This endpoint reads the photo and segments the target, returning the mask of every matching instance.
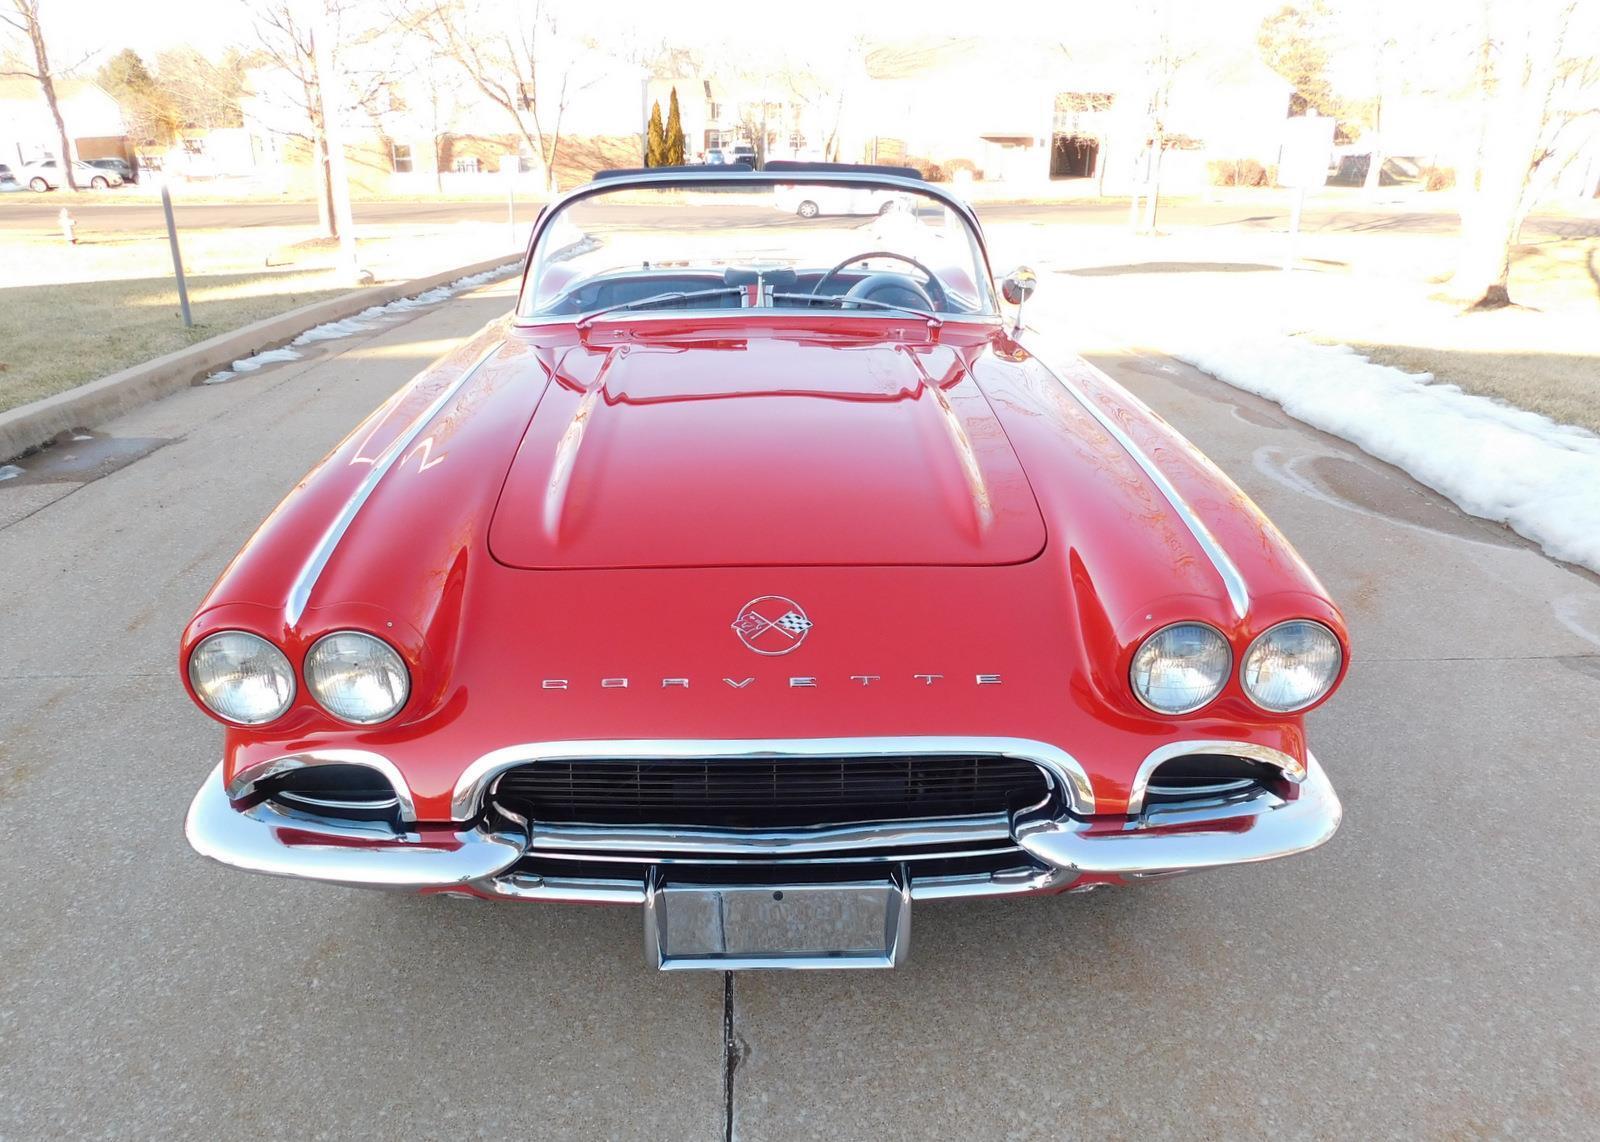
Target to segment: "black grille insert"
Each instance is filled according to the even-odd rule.
[[[1205,755],[1182,755],[1160,765],[1150,777],[1145,798],[1146,805],[1198,800],[1260,788],[1279,789],[1283,781],[1282,771],[1269,763],[1231,755]]]
[[[1030,762],[996,755],[933,756],[683,760],[677,759],[538,761],[509,770],[496,781],[490,800],[520,815],[548,823],[606,825],[665,825],[765,829],[1005,813],[1043,802],[1049,789],[1043,772]]]

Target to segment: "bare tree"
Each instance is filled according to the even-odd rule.
[[[357,73],[338,65],[334,69],[351,82],[349,90],[331,90],[317,65],[316,16],[295,0],[249,0],[261,53],[284,79],[283,85],[256,92],[257,100],[281,113],[271,125],[275,133],[302,140],[310,146],[317,180],[319,227],[325,237],[339,237],[333,206],[324,99],[350,98],[355,108],[367,109],[374,105],[388,82],[386,70],[377,67]],[[362,13],[357,0],[326,0],[327,26],[334,31],[333,53],[340,59],[349,47],[368,42],[378,33],[374,27],[364,27],[358,18]]]
[[[78,191],[73,164],[74,155],[55,89],[55,73],[52,69],[40,17],[39,0],[10,0],[11,12],[0,9],[0,20],[27,40],[32,59],[31,66],[20,53],[7,53],[7,61],[0,65],[0,75],[33,79],[37,82],[54,120],[60,145],[58,160],[61,166],[64,184],[73,191]]]
[[[289,0],[257,0],[251,5],[258,43],[271,65],[286,79],[283,90],[256,90],[256,98],[265,105],[286,104],[287,117],[274,119],[270,126],[274,133],[300,139],[310,146],[316,179],[319,231],[324,236],[337,238],[337,228],[333,210],[325,129],[322,83],[316,60],[314,29],[309,21],[302,21],[297,6]]]
[[[1593,24],[1581,28],[1582,48],[1574,41],[1575,13],[1593,19],[1594,9],[1579,13],[1578,0],[1530,4],[1499,0],[1484,0],[1473,30],[1475,63],[1471,85],[1476,115],[1476,144],[1462,186],[1462,236],[1453,290],[1474,308],[1495,308],[1511,304],[1508,285],[1511,255],[1527,214],[1600,125],[1600,64],[1596,60]]]
[[[479,4],[476,0],[417,0],[399,16],[404,27],[421,37],[438,52],[456,63],[484,97],[503,110],[542,169],[546,189],[554,189],[564,115],[574,98],[601,78],[597,73],[585,77],[580,63],[594,52],[594,44],[564,36],[558,9],[544,0],[528,5]]]
[[[785,60],[778,71],[781,84],[789,93],[789,102],[796,112],[816,124],[821,132],[820,147],[824,161],[839,161],[842,129],[850,100],[859,90],[866,77],[865,61],[870,45],[865,36],[857,35],[823,58],[812,52],[802,61]]]
[[[1171,131],[1170,116],[1173,87],[1181,74],[1200,53],[1176,30],[1173,0],[1156,0],[1149,8],[1136,14],[1141,28],[1138,40],[1144,80],[1144,98],[1143,121],[1145,129],[1147,171],[1144,219],[1136,228],[1148,233],[1155,233],[1163,158],[1168,150],[1189,143],[1188,139]],[[1130,206],[1130,223],[1136,218],[1138,195],[1136,191]]]
[[[447,138],[454,119],[458,101],[458,89],[454,75],[447,68],[448,62],[436,52],[430,50],[417,69],[418,85],[424,98],[422,117],[430,135],[435,188],[439,193],[443,191],[442,171],[445,148],[442,143]]]

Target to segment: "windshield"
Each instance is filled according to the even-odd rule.
[[[936,318],[993,315],[998,311],[977,235],[962,215],[932,195],[893,183],[794,181],[792,174],[764,179],[670,187],[629,184],[583,196],[557,208],[541,231],[517,313],[526,318],[630,320],[653,314],[737,310],[758,306],[883,316],[909,312]]]

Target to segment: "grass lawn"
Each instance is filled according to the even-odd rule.
[[[353,286],[335,269],[337,248],[300,227],[184,231],[181,236],[194,328],[183,328],[165,231],[102,233],[80,226],[80,244],[69,247],[54,231],[0,230],[0,265],[7,267],[0,290],[0,411],[47,396],[246,324],[349,291]],[[514,249],[504,226],[465,223],[433,227],[361,227],[360,261],[380,283],[417,277],[506,253],[509,261]]]
[[[1600,433],[1600,239],[1568,239],[1517,248],[1509,287],[1514,306],[1494,311],[1464,313],[1450,301],[1427,295],[1396,311],[1376,314],[1369,308],[1334,316],[1311,331],[1321,339],[1346,342],[1373,360],[1410,371],[1432,373],[1436,379]]]

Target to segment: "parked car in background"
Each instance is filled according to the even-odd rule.
[[[8,164],[0,163],[0,191],[7,191],[20,189],[20,185]]]
[[[1361,186],[1365,184],[1371,164],[1371,153],[1347,153],[1333,155],[1326,184],[1332,186]],[[1413,157],[1388,156],[1383,159],[1379,174],[1379,185],[1386,187],[1421,184],[1426,181],[1423,163]]]
[[[773,170],[622,171],[567,193],[539,216],[516,308],[425,371],[363,422],[290,492],[214,585],[182,635],[178,669],[192,699],[222,725],[221,756],[190,805],[186,836],[200,854],[248,872],[489,900],[640,905],[649,962],[664,969],[885,968],[905,959],[912,913],[929,901],[1084,891],[1306,852],[1334,835],[1341,803],[1307,745],[1305,717],[1336,690],[1349,655],[1344,620],[1312,573],[1255,505],[1172,427],[1081,357],[1035,358],[1035,334],[1000,309],[1024,302],[1037,278],[1018,269],[996,286],[976,214],[941,187],[874,169],[778,163]],[[833,219],[795,227],[769,209],[780,179],[806,202],[843,192],[918,203],[887,222]],[[1162,938],[1172,922],[1141,923],[1167,896],[1122,913],[1127,940]],[[1006,964],[1026,960],[1028,932],[1018,918],[991,933]]]
[[[733,164],[742,164],[758,170],[757,156],[753,146],[746,144],[736,144],[727,154],[726,161]]]
[[[87,160],[88,165],[103,170],[115,172],[124,183],[134,184],[138,182],[138,172],[131,164],[122,158],[109,157]]]
[[[36,192],[58,189],[64,184],[63,171],[56,159],[46,159],[36,162],[24,164],[16,171],[17,180]],[[99,168],[80,161],[73,161],[74,179],[78,186],[99,189],[122,185],[124,180],[116,171]]]
[[[910,208],[915,204],[910,197],[893,190],[864,186],[830,186],[819,184],[780,184],[775,188],[774,202],[777,209],[808,219],[824,216],[876,215],[892,213],[896,208]],[[915,178],[916,172],[907,167],[904,172]]]

